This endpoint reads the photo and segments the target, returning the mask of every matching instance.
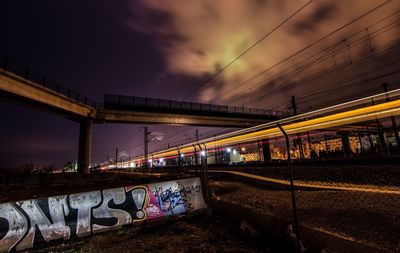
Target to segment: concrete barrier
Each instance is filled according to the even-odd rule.
[[[73,237],[80,237],[111,230],[118,229],[125,225],[141,222],[150,222],[162,220],[168,217],[206,208],[202,194],[200,178],[190,178],[180,180],[153,183],[135,186],[131,186],[58,196],[5,203],[0,204],[0,252],[8,252],[12,250],[21,250],[31,248],[40,243],[47,243],[54,240],[62,239],[67,240]]]

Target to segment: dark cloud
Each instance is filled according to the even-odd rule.
[[[311,15],[304,17],[301,21],[295,22],[291,30],[292,34],[302,34],[306,32],[312,32],[316,30],[317,30],[318,26],[325,21],[332,20],[337,12],[339,10],[338,9],[334,3],[329,3],[320,6],[317,8],[315,10]]]

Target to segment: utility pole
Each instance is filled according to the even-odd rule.
[[[118,148],[116,148],[115,159],[115,166],[118,167]]]
[[[300,157],[302,159],[304,159],[304,154],[303,150],[302,141],[300,135],[301,134],[297,134],[297,144],[299,145]],[[296,116],[297,114],[297,106],[296,101],[294,96],[292,96],[291,99],[291,107],[293,111],[293,115]]]
[[[294,116],[297,115],[297,108],[296,101],[294,96],[292,96],[291,99],[291,107],[293,110],[293,114]]]
[[[399,153],[400,149],[400,138],[397,126],[396,121],[394,116],[391,116],[392,128],[395,136],[397,147],[397,153]],[[384,92],[388,92],[388,85],[387,83],[383,83],[382,85],[384,90]],[[390,100],[390,99],[387,95],[386,100],[388,103]]]
[[[219,151],[217,147],[216,146],[215,144],[214,147],[214,154],[215,164],[218,164],[219,160]],[[216,142],[216,134],[212,135],[214,136],[214,145]]]
[[[149,143],[148,138],[149,133],[148,131],[148,127],[144,127],[143,130],[144,128],[144,161],[145,159],[144,164],[144,168],[147,169],[148,167],[148,141]]]
[[[379,142],[378,149],[378,153],[382,155],[389,155],[389,154],[386,143],[385,139],[384,130],[381,121],[377,118],[375,121],[377,126],[378,138]],[[372,105],[375,105],[375,103],[373,99],[372,100]]]

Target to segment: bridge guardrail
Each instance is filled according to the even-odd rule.
[[[133,109],[137,110],[146,109],[159,109],[173,111],[184,111],[202,113],[214,113],[235,115],[243,115],[266,116],[272,118],[282,118],[289,116],[288,113],[281,111],[276,111],[264,109],[252,108],[233,106],[209,104],[183,101],[177,101],[164,99],[129,96],[106,94],[104,96],[104,109],[113,109],[126,110]]]
[[[49,89],[67,97],[75,101],[92,107],[97,108],[98,104],[94,101],[85,96],[82,95],[68,88],[63,86],[56,82],[46,77],[15,61],[6,57],[0,57],[0,67],[6,71],[10,72],[45,88]]]

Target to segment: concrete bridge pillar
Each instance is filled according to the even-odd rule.
[[[91,156],[91,151],[92,129],[92,119],[90,118],[86,118],[80,122],[79,146],[78,157],[78,172],[85,174],[89,174],[90,172],[90,168],[89,168]]]

